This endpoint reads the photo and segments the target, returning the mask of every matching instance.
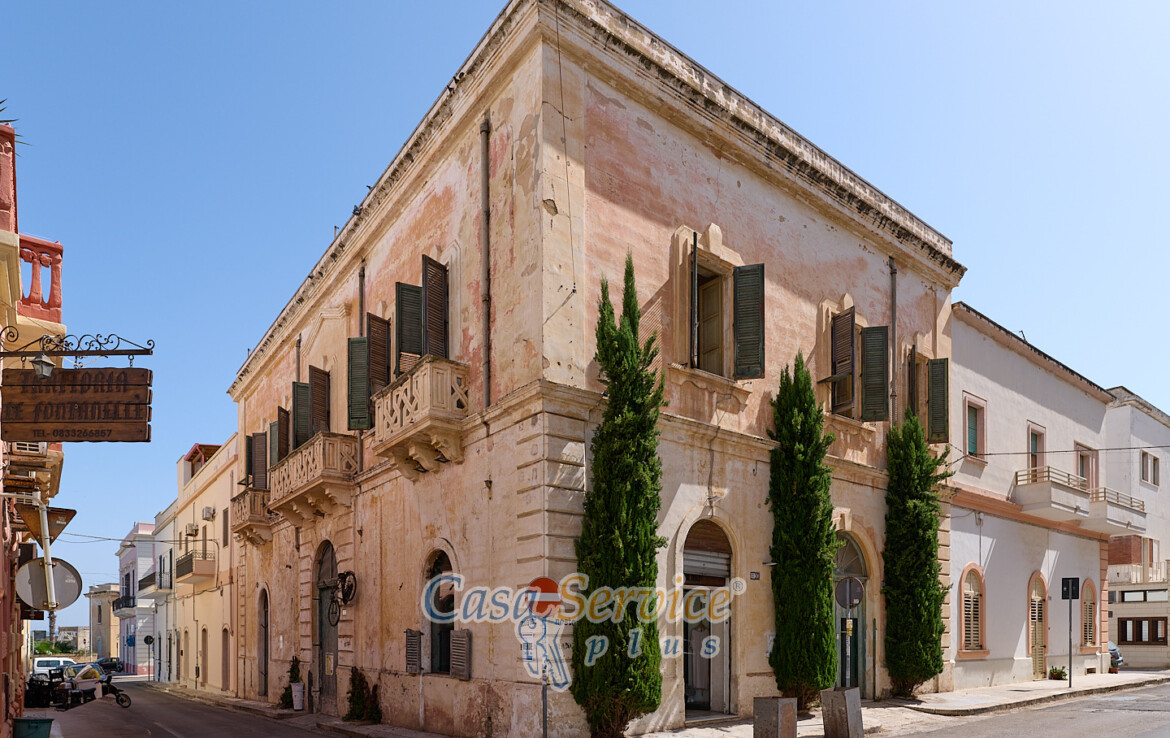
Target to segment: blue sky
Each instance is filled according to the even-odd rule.
[[[234,430],[235,408],[225,392],[241,362],[321,253],[499,12],[499,2],[9,3],[4,12],[5,52],[0,92],[26,141],[17,164],[21,230],[65,244],[64,305],[71,332],[116,332],[133,340],[156,339],[153,440],[150,444],[70,444],[58,504],[79,508],[70,531],[120,539],[136,520],[149,520],[176,495],[174,463],[194,442],[221,442]],[[1127,3],[1103,8],[1084,3],[772,3],[724,0],[715,14],[707,2],[631,0],[620,7],[955,241],[955,257],[970,269],[955,295],[1107,388],[1120,383],[1170,411],[1158,306],[1170,267],[1161,217],[1170,198],[1170,147],[1165,138],[1170,110],[1170,5]],[[87,584],[116,580],[115,542],[65,542],[53,550],[77,566]],[[86,610],[79,604],[63,612],[58,624],[86,624]]]

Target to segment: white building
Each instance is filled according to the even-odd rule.
[[[950,634],[945,654],[953,669],[955,690],[1044,678],[1050,667],[1068,666],[1071,633],[1073,674],[1106,670],[1109,665],[1107,648],[1109,619],[1099,604],[1108,590],[1109,535],[1144,533],[1147,519],[1141,491],[1114,465],[1107,449],[1135,443],[1109,434],[1107,418],[1114,395],[961,302],[953,305],[953,363],[950,372],[951,489],[949,531],[951,590],[945,612]],[[1077,578],[1081,597],[1071,603],[1062,600],[1062,579]]]
[[[154,533],[154,553],[152,569],[140,582],[139,597],[151,601],[154,617],[153,647],[154,681],[172,681],[175,643],[172,630],[174,619],[174,543],[176,536],[174,521],[178,501],[173,501],[168,507],[156,515]]]
[[[137,597],[141,581],[151,571],[154,564],[154,523],[137,522],[122,541],[117,553],[119,560],[119,596],[114,602],[114,614],[120,620],[118,649],[111,649],[123,660],[127,674],[153,675],[153,643],[146,643],[146,637],[154,634],[154,609],[152,600]]]

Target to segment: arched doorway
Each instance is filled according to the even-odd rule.
[[[230,668],[231,664],[230,649],[230,634],[226,627],[222,630],[221,651],[221,689],[226,691],[230,689]]]
[[[267,589],[260,592],[260,602],[258,622],[258,696],[266,697],[268,692],[269,646],[269,606]]]
[[[1033,575],[1029,583],[1029,645],[1033,668],[1033,678],[1038,680],[1047,678],[1046,655],[1047,641],[1046,618],[1046,586],[1042,577],[1038,573]]]
[[[429,622],[430,673],[450,673],[451,636],[454,629],[454,622],[435,623]],[[436,589],[432,605],[436,613],[453,613],[455,609],[455,591],[453,583],[447,582]],[[426,578],[429,581],[444,574],[453,573],[453,567],[447,552],[439,551],[433,555],[430,565],[427,569]]]
[[[209,642],[207,627],[201,628],[200,645],[201,654],[199,659],[200,669],[199,680],[202,685],[206,686],[208,682]]]
[[[730,618],[715,624],[706,619],[692,623],[685,617],[683,627],[684,690],[685,707],[688,715],[698,716],[704,713],[730,713],[732,704],[730,689]],[[728,538],[718,525],[708,520],[700,520],[689,529],[683,548],[684,603],[694,596],[705,602],[709,592],[714,588],[727,586],[731,577],[732,549]]]
[[[320,710],[329,714],[337,714],[336,671],[338,644],[338,633],[336,623],[330,623],[329,608],[337,586],[337,564],[335,552],[331,543],[327,541],[322,545],[316,569],[317,607],[317,626],[318,666],[317,673],[319,678]]]
[[[866,610],[867,568],[863,553],[851,535],[839,532],[838,537],[843,544],[836,553],[834,576],[834,595],[838,583],[847,578],[857,578],[862,584],[862,596],[860,605],[847,612],[834,597],[834,623],[836,627],[839,665],[836,686],[843,687],[848,682],[849,686],[860,687],[862,696],[870,696],[866,689],[866,651],[867,647],[866,626]],[[852,635],[848,636],[850,621],[852,621]],[[846,637],[849,637],[847,658]]]
[[[180,679],[190,676],[181,668],[190,662],[190,635],[188,630],[184,630],[182,643],[179,654],[179,664],[180,668],[178,672]]]

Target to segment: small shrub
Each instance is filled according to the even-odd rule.
[[[351,668],[350,686],[347,694],[349,708],[344,717],[344,721],[369,721],[375,723],[380,723],[382,718],[378,695],[378,688],[375,684],[372,689],[363,673],[356,666]]]
[[[1051,666],[1048,675],[1050,680],[1067,680],[1067,673],[1065,667]]]
[[[291,662],[288,673],[288,683],[281,695],[279,701],[279,707],[286,709],[292,709],[293,703],[291,684],[301,682],[302,680],[299,668],[299,663],[298,659],[294,657]]]

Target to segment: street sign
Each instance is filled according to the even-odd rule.
[[[840,607],[846,610],[851,610],[859,605],[863,596],[863,588],[860,580],[854,577],[849,577],[838,582],[835,591],[836,600]]]
[[[15,582],[16,593],[25,604],[34,609],[43,610],[49,609],[45,576],[45,565],[43,559],[34,559],[21,566],[16,573]],[[56,589],[56,609],[62,609],[74,603],[81,594],[82,586],[81,576],[73,566],[61,559],[53,559],[54,585]]]
[[[48,378],[37,378],[31,369],[4,369],[0,395],[0,439],[7,441],[54,442],[69,441],[150,441],[152,371],[140,368],[88,368],[84,369],[57,369]]]
[[[147,634],[143,639],[144,643],[149,646],[153,644],[154,640],[153,635]]]
[[[1062,579],[1062,600],[1079,600],[1079,591],[1080,585],[1079,578],[1075,577],[1066,577]]]
[[[559,591],[559,586],[555,580],[547,577],[538,577],[531,582],[528,589],[533,595],[531,602],[531,609],[536,615],[544,617],[552,614],[561,604],[561,599]]]
[[[46,511],[49,529],[50,543],[55,541],[57,537],[76,514],[77,510],[48,507]],[[40,541],[42,537],[40,522],[39,511],[35,505],[20,503],[16,503],[15,508],[28,529],[33,533],[35,540]]]

